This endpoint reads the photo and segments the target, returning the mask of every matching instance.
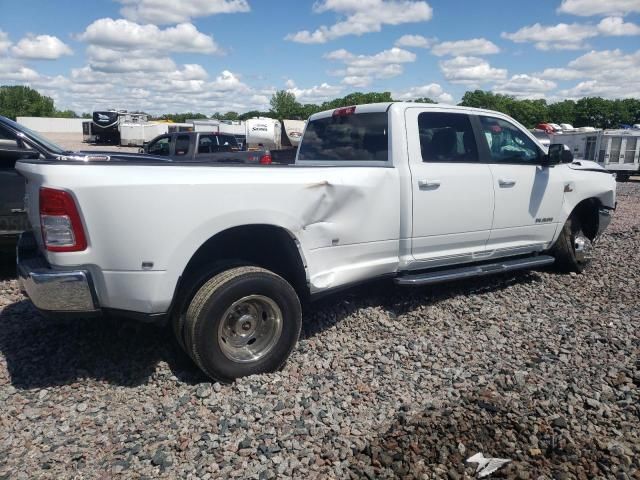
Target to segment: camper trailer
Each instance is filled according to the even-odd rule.
[[[640,175],[640,131],[634,130],[598,130],[587,127],[583,127],[570,132],[557,133],[553,135],[551,143],[561,143],[568,146],[577,160],[582,159],[596,161],[610,171],[615,172],[619,180],[626,180],[632,175]]]
[[[106,111],[94,111],[92,115],[92,121],[87,125],[83,124],[83,140],[87,142],[108,143],[121,144],[121,125],[131,125],[146,124],[148,121],[148,115],[139,113],[130,113],[125,110],[108,110]]]

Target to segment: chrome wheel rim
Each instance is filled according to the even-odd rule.
[[[224,355],[231,360],[241,363],[255,362],[263,357],[272,350],[280,337],[282,330],[282,312],[278,305],[270,298],[260,295],[251,295],[242,298],[233,303],[224,313],[218,329],[218,343]]]
[[[591,255],[592,247],[592,243],[581,231],[574,237],[574,249],[576,260],[581,263],[583,263],[589,260]]]

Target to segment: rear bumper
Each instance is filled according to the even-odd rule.
[[[89,316],[101,314],[90,273],[84,269],[63,270],[51,267],[39,253],[32,232],[27,232],[22,234],[18,242],[17,251],[17,270],[22,289],[26,292],[36,308],[46,314],[63,317],[76,315]]]

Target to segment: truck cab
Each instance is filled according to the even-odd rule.
[[[259,163],[266,164],[271,162],[267,151],[254,151],[250,152],[242,151],[234,135],[211,132],[175,132],[158,136],[142,148],[140,152],[162,157],[167,157],[175,161],[194,162],[208,162],[213,161],[225,163]]]

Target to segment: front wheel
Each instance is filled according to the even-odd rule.
[[[572,272],[581,273],[590,262],[593,248],[593,243],[586,235],[579,219],[575,215],[571,215],[565,224],[558,239],[550,251],[556,259],[555,265],[559,271],[566,272]]]
[[[186,349],[195,362],[207,375],[216,380],[227,382],[239,377],[278,370],[284,364],[297,342],[301,328],[302,319],[300,302],[294,289],[282,277],[259,267],[245,266],[230,269],[216,275],[203,284],[191,301],[186,311],[184,323],[184,337]]]

